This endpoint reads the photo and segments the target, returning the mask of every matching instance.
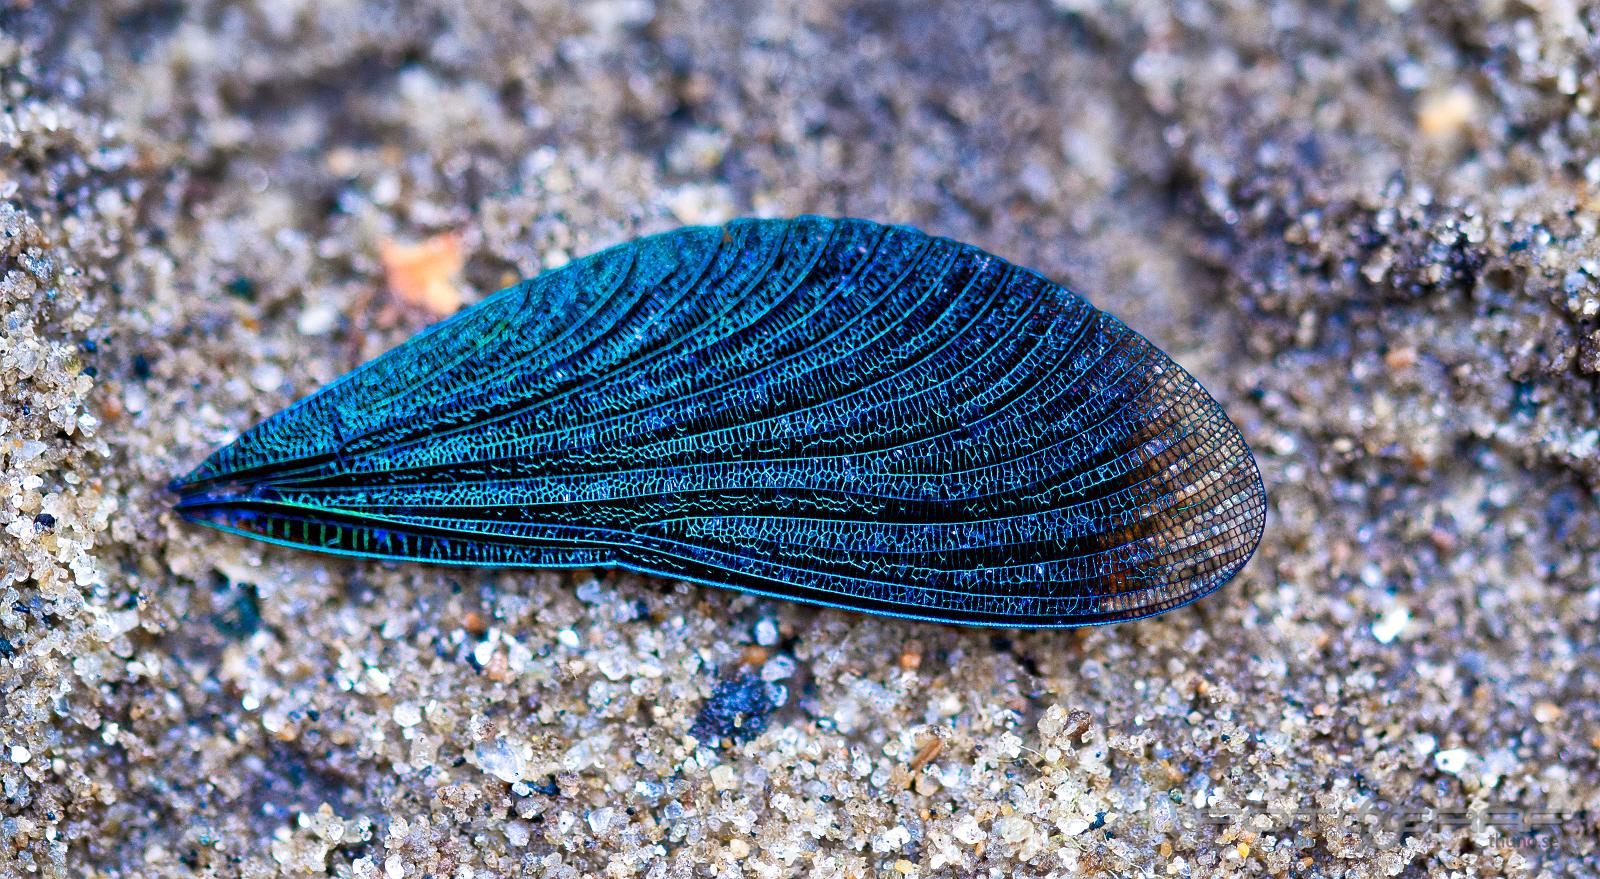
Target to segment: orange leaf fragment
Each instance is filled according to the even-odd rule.
[[[420,307],[440,316],[452,314],[462,306],[462,295],[455,278],[464,265],[461,236],[453,231],[433,236],[418,243],[381,242],[379,255],[384,267],[387,287],[392,295],[408,305]]]

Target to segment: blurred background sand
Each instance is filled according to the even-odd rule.
[[[1560,0],[1445,2],[653,2],[371,2],[34,2],[0,11],[0,834],[1,876],[715,877],[1588,875],[1600,853],[1600,416],[1600,10]],[[1198,605],[1149,621],[1085,632],[987,632],[866,618],[628,575],[503,573],[353,562],[265,546],[176,522],[162,487],[222,441],[453,310],[523,276],[644,233],[749,214],[870,216],[973,242],[1078,289],[1171,352],[1219,398],[1255,447],[1272,497],[1267,536],[1241,577]]]

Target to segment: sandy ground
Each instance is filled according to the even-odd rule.
[[[1070,0],[995,5],[954,2],[436,2],[402,15],[383,2],[35,2],[0,12],[0,850],[0,876],[329,875],[365,877],[1548,876],[1592,875],[1600,850],[1600,416],[1600,11],[1562,0],[1221,3]],[[627,575],[498,573],[347,562],[186,527],[168,512],[164,483],[241,430],[433,321],[438,310],[613,242],[687,223],[807,212],[868,216],[966,239],[1069,283],[1168,349],[1219,397],[1255,447],[1272,497],[1266,541],[1240,578],[1198,605],[1146,622],[1078,632],[998,633],[879,620]]]

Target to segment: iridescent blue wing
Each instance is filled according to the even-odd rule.
[[[955,623],[1016,626],[1071,626],[1135,619],[1183,605],[1229,580],[1253,553],[1264,523],[1265,496],[1255,463],[1239,431],[1195,380],[1148,341],[1059,285],[968,245],[867,221],[802,218],[684,229],[620,245],[513,287],[431,329],[250,430],[177,483],[185,517],[266,540],[344,554],[470,565],[557,567],[610,565],[836,607]]]

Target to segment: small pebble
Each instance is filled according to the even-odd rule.
[[[1411,620],[1411,615],[1409,609],[1402,605],[1397,604],[1392,606],[1381,615],[1371,626],[1372,635],[1381,643],[1386,644],[1393,643],[1407,628]]]
[[[1470,751],[1463,749],[1449,749],[1437,751],[1434,755],[1434,764],[1441,771],[1453,775],[1459,775],[1466,767],[1473,755]]]
[[[396,724],[404,728],[409,728],[418,725],[422,719],[422,712],[416,704],[409,702],[405,702],[395,705],[392,714]]]
[[[1460,133],[1477,117],[1478,103],[1473,91],[1465,87],[1459,86],[1424,95],[1417,113],[1418,127],[1425,136],[1438,137]]]

